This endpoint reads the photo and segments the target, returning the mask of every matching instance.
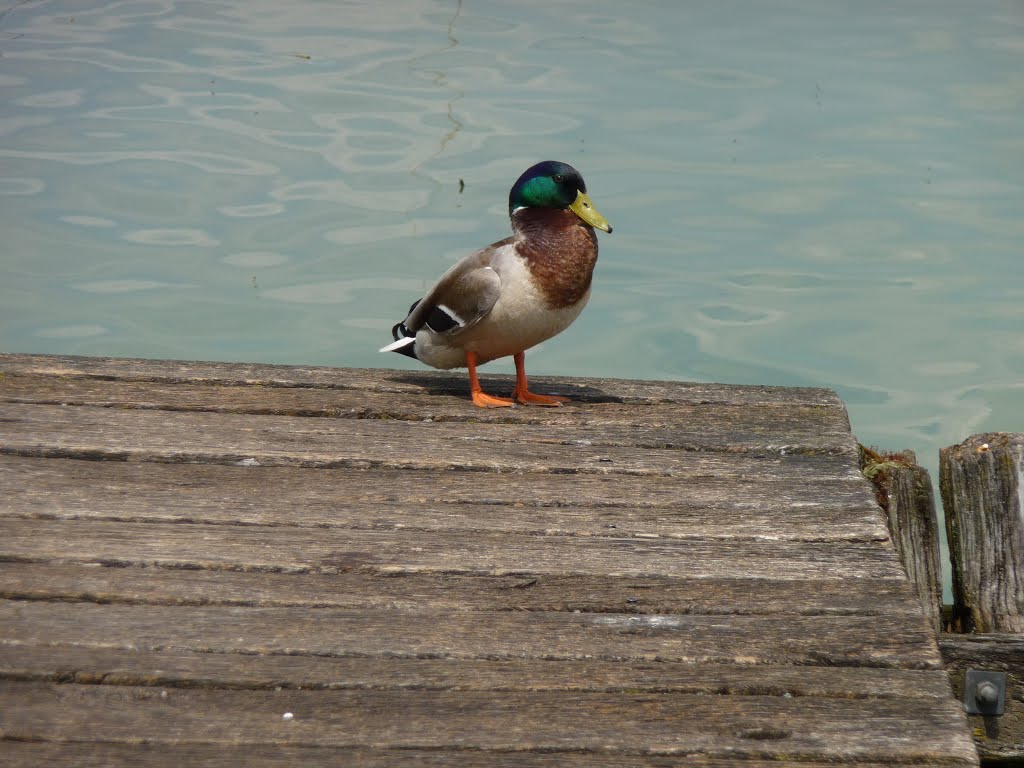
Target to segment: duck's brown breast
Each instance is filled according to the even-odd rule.
[[[578,303],[588,294],[598,254],[597,238],[593,228],[586,224],[570,211],[534,208],[527,208],[513,212],[512,223],[517,236],[515,242],[517,252],[526,259],[535,283],[551,307],[557,309],[573,306]]]

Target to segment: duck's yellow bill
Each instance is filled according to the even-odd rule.
[[[572,211],[584,221],[594,227],[608,233],[612,233],[612,228],[607,221],[597,210],[593,205],[588,195],[579,190],[576,199],[569,207]]]

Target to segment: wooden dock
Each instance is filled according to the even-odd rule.
[[[870,485],[861,475],[845,408],[831,390],[611,380],[536,379],[535,390],[574,398],[566,408],[483,411],[470,406],[464,376],[419,372],[0,355],[0,752],[4,766],[557,766],[978,765],[961,705],[953,699],[932,631],[899,564]],[[484,376],[486,390],[511,390],[508,378]]]

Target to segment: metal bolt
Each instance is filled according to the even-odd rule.
[[[1007,673],[1001,671],[966,669],[965,674],[963,703],[967,714],[973,714],[991,716],[998,716],[1003,714],[1005,707],[1004,703],[1006,695]]]
[[[975,689],[975,698],[978,702],[986,704],[995,704],[999,698],[999,691],[996,685],[990,681],[985,680],[978,683]]]

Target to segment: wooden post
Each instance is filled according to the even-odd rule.
[[[944,505],[952,568],[955,616],[962,621],[964,630],[986,633],[1024,633],[1024,433],[986,433],[972,436],[960,444],[940,450],[940,488]]]
[[[879,504],[885,512],[890,535],[910,580],[914,585],[933,630],[937,635],[941,628],[941,585],[938,528],[932,485],[928,471],[916,463],[916,455],[910,449],[899,453],[880,453],[861,446],[861,470],[874,483]]]

